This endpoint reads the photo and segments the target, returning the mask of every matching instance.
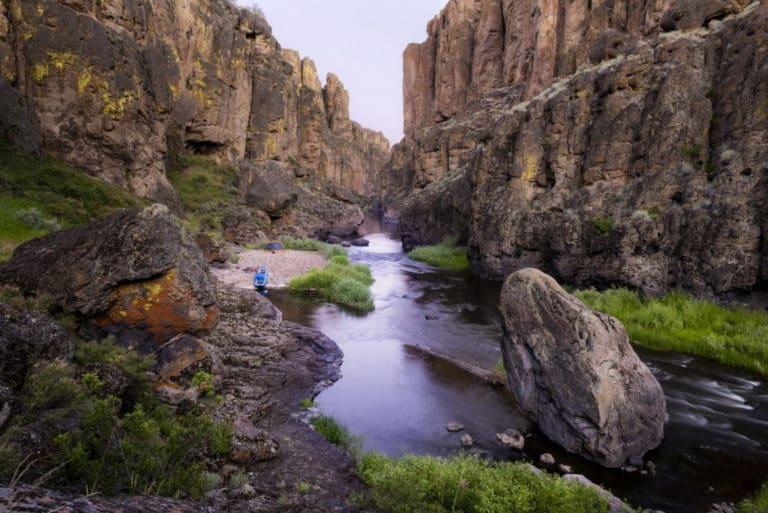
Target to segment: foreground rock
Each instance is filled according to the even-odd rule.
[[[607,467],[619,467],[628,462],[639,462],[647,451],[661,444],[666,413],[666,402],[661,386],[632,348],[622,325],[611,317],[591,310],[567,293],[550,277],[534,269],[525,269],[512,274],[506,281],[501,294],[500,307],[504,322],[502,349],[509,387],[523,409],[535,419],[546,436],[566,449]]]
[[[216,295],[201,251],[192,238],[175,223],[167,206],[155,205],[141,210],[124,210],[84,227],[56,232],[24,244],[15,251],[12,259],[0,266],[0,283],[15,285],[27,293],[49,295],[59,304],[90,320],[93,324],[119,336],[139,337],[126,345],[135,346],[163,342],[181,333],[197,333],[209,331],[216,325],[218,310],[215,305]]]

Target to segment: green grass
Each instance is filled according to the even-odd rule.
[[[373,281],[369,267],[362,264],[351,264],[345,255],[337,255],[332,257],[330,262],[324,267],[311,270],[303,275],[291,279],[289,283],[289,290],[302,293],[311,291],[320,299],[348,307],[355,310],[370,311],[374,309],[374,304],[369,288]]]
[[[406,456],[400,459],[391,458],[378,454],[368,454],[363,457],[359,467],[359,474],[370,487],[371,500],[382,513],[446,513],[450,512],[479,513],[605,513],[609,511],[606,501],[599,496],[596,491],[551,475],[537,476],[524,466],[516,463],[489,464],[479,459],[467,456],[444,459],[427,456]]]
[[[409,252],[408,256],[414,260],[421,261],[439,268],[454,271],[463,271],[469,269],[470,265],[465,248],[460,247],[450,244],[441,244],[433,246],[424,246],[416,248]]]
[[[231,208],[237,203],[238,191],[237,169],[230,165],[222,165],[209,158],[197,156],[183,157],[175,169],[169,170],[167,177],[178,193],[185,212],[187,226],[193,230],[216,234],[221,231],[223,219]]]
[[[746,500],[739,504],[737,511],[739,513],[764,513],[768,512],[768,484],[766,482],[754,497]]]
[[[590,222],[597,232],[601,234],[605,234],[611,232],[615,227],[615,222],[612,218],[605,216],[597,216],[599,217],[592,218]]]
[[[143,204],[124,190],[91,177],[67,164],[52,158],[24,155],[0,140],[0,261],[9,258],[14,248],[22,243],[46,233],[57,224],[64,228],[85,224],[121,208],[137,207]],[[42,223],[29,223],[29,215],[26,223],[20,219],[20,212],[35,209],[39,212],[39,219]]]
[[[315,429],[319,433],[331,443],[338,446],[343,449],[356,459],[359,456],[362,448],[362,437],[353,435],[346,427],[335,420],[334,418],[326,416],[321,416],[310,419],[310,423]]]
[[[348,253],[344,247],[328,244],[317,240],[306,238],[294,238],[288,237],[281,240],[281,241],[287,250],[306,251],[314,251],[322,253],[329,259],[335,256],[342,256],[347,257]]]
[[[709,302],[697,300],[679,292],[673,292],[659,298],[646,298],[626,289],[614,289],[603,292],[592,290],[578,291],[574,295],[592,308],[617,318],[623,323],[631,339],[638,344],[658,350],[686,353],[707,358],[728,366],[742,368],[768,376],[768,312],[747,310],[740,308],[725,307]]]

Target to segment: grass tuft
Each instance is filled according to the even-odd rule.
[[[315,251],[321,253],[330,259],[337,256],[348,257],[348,253],[344,247],[328,244],[317,240],[306,238],[294,238],[288,237],[281,240],[287,250],[304,251]]]
[[[638,293],[624,289],[612,289],[602,292],[591,290],[577,291],[575,296],[592,308],[617,318],[623,323],[631,339],[638,344],[658,350],[686,353],[710,359],[727,366],[742,368],[768,376],[768,313],[732,307],[726,307],[692,298],[682,292],[674,292],[658,298],[642,298]]]
[[[415,260],[420,261],[439,268],[454,271],[463,271],[469,269],[470,263],[465,250],[467,249],[450,244],[439,244],[441,245],[417,247],[408,253],[409,257]]]
[[[755,496],[740,503],[737,510],[737,513],[763,513],[768,512],[768,483],[765,483]]]
[[[373,281],[369,267],[362,264],[351,264],[346,256],[335,255],[326,266],[312,270],[289,281],[289,289],[296,292],[313,291],[320,299],[345,306],[359,311],[370,311],[374,309],[374,304],[369,288]]]
[[[590,222],[591,224],[599,234],[605,234],[611,232],[615,227],[616,223],[612,218],[605,216],[597,216],[599,217],[592,218]]]
[[[343,425],[331,417],[325,416],[320,416],[311,419],[310,423],[315,429],[319,433],[331,443],[338,446],[343,449],[356,459],[359,456],[362,448],[362,437],[354,435]]]
[[[397,459],[374,453],[363,456],[358,471],[362,478],[371,488],[371,500],[382,513],[451,512],[505,513],[514,512],[539,513],[608,513],[609,509],[605,499],[601,498],[596,491],[551,475],[537,476],[522,464],[514,463],[489,464],[477,458],[467,456],[444,459],[428,456],[419,457],[410,455]]]

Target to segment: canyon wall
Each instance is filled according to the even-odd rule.
[[[232,162],[245,158],[282,160],[300,177],[316,177],[369,196],[377,189],[378,171],[390,151],[384,135],[364,129],[349,119],[348,96],[338,79],[331,74],[322,86],[312,61],[280,47],[265,19],[249,9],[238,9],[225,0],[11,0],[0,5],[0,134],[26,149],[43,151],[61,158],[95,176],[126,188],[138,196],[174,205],[177,198],[165,175],[166,169],[183,150]]]
[[[430,23],[428,41],[405,50],[406,139],[395,147],[386,188],[388,214],[400,218],[405,246],[437,242],[449,234],[467,242],[475,269],[484,276],[499,280],[518,268],[534,266],[577,286],[630,286],[653,294],[680,287],[704,295],[749,291],[768,282],[768,131],[768,6],[765,2],[711,1],[516,2],[452,0],[440,16]]]

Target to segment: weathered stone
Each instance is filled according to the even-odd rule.
[[[351,241],[351,245],[353,246],[360,247],[366,247],[370,245],[370,241],[364,238],[358,238]]]
[[[182,333],[206,332],[215,326],[218,314],[215,304],[216,296],[201,252],[190,236],[175,223],[167,207],[156,205],[142,210],[124,210],[84,227],[55,232],[20,246],[9,261],[0,266],[0,283],[12,284],[29,293],[45,293],[61,304],[92,320],[99,326],[114,331],[138,329],[150,334],[155,341],[162,342]]]
[[[105,395],[109,395],[121,398],[131,383],[131,379],[115,365],[110,363],[91,363],[84,366],[81,374],[92,373],[98,376],[102,384],[101,392]]]
[[[459,423],[453,422],[446,425],[446,430],[453,433],[454,432],[459,432],[465,429],[464,425],[463,425]]]
[[[224,263],[227,259],[227,255],[225,250],[220,243],[207,234],[199,233],[195,237],[195,241],[199,247],[206,261],[210,263]]]
[[[472,447],[474,444],[474,440],[472,436],[468,434],[466,434],[461,436],[461,445],[466,448]]]
[[[181,334],[162,346],[159,351],[154,371],[160,378],[158,386],[170,385],[180,388],[187,389],[194,385],[192,381],[194,376],[199,372],[212,375],[214,379],[220,380],[224,370],[220,357],[212,346],[197,338],[190,335]],[[214,387],[214,383],[207,383],[206,386]]]
[[[627,513],[633,509],[609,491],[594,483],[584,476],[579,474],[568,474],[563,476],[563,479],[573,482],[575,482],[594,490],[608,502],[609,511],[612,513]]]
[[[496,436],[497,440],[503,445],[507,447],[519,450],[523,449],[525,445],[525,439],[523,435],[518,431],[514,429],[509,429],[502,433],[497,433]]]
[[[544,453],[540,455],[539,459],[539,463],[546,466],[554,466],[556,462],[556,461],[553,455],[549,453]]]
[[[250,206],[263,211],[274,217],[280,217],[295,204],[298,198],[298,192],[292,176],[284,166],[275,161],[267,161],[263,163],[256,164],[248,163],[242,163],[240,171],[240,177],[246,190],[246,203]]]
[[[12,392],[19,389],[22,385],[29,369],[36,364],[58,360],[66,361],[73,356],[74,340],[61,326],[48,316],[40,313],[19,310],[0,303],[0,389]],[[0,406],[11,397],[2,398],[4,394],[0,393]]]
[[[224,239],[238,245],[257,244],[269,240],[263,231],[271,228],[271,222],[269,216],[264,212],[244,206],[241,206],[234,209],[224,217],[222,223]]]
[[[566,292],[550,277],[534,269],[525,269],[512,274],[505,283],[501,294],[500,307],[504,322],[503,354],[509,388],[515,396],[521,408],[531,415],[546,436],[570,452],[576,453],[607,467],[620,467],[628,461],[640,461],[645,453],[662,442],[666,410],[664,394],[658,382],[635,353],[621,324],[611,317],[591,310]]]

